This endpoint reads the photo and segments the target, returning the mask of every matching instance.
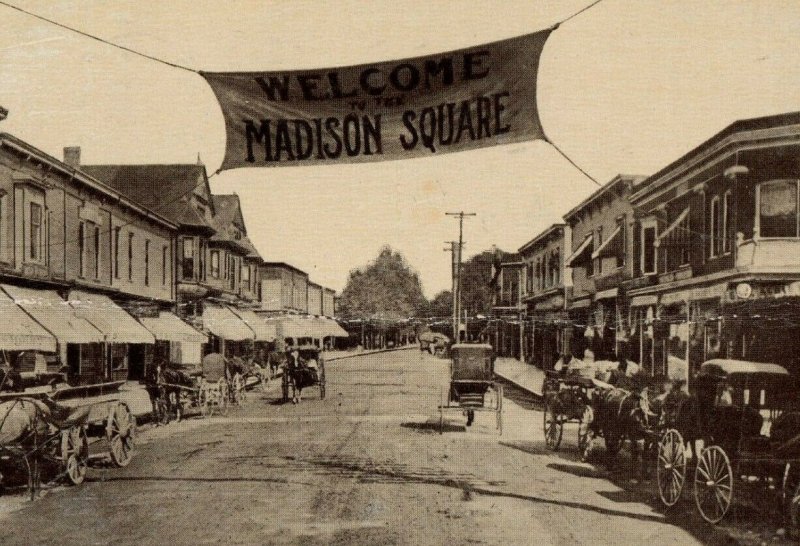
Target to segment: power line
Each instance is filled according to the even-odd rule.
[[[4,1],[0,0],[0,5],[2,5],[35,18],[83,36],[136,55],[168,66],[199,74],[199,71],[194,69],[152,56],[119,44],[109,41],[97,36],[66,25],[45,17]]]

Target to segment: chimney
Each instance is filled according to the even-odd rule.
[[[71,146],[69,147],[64,147],[63,151],[64,155],[64,163],[74,168],[80,168],[80,162],[81,148],[78,146]]]
[[[0,107],[0,121],[2,121],[6,119],[8,114],[8,110],[5,108],[1,106]]]

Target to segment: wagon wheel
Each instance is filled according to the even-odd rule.
[[[289,396],[289,386],[288,369],[285,368],[282,377],[282,400],[284,403],[288,402]]]
[[[500,435],[502,435],[503,426],[502,417],[503,395],[503,385],[496,384],[495,387],[497,392],[496,411],[496,425]]]
[[[712,446],[702,451],[695,472],[694,494],[697,507],[702,517],[711,524],[717,523],[726,515],[731,503],[733,491],[733,473],[729,459],[724,450],[718,446]]]
[[[549,397],[545,399],[544,422],[544,434],[547,447],[553,451],[557,451],[560,445],[563,433],[563,423],[560,416],[556,411],[554,401]]]
[[[657,477],[660,497],[663,503],[668,507],[675,505],[680,498],[685,481],[686,471],[685,443],[680,433],[674,429],[669,429],[663,436],[659,444],[657,468]]]
[[[578,447],[581,454],[585,452],[587,448],[589,440],[590,427],[593,420],[593,411],[590,405],[586,405],[578,421]]]
[[[209,416],[211,411],[210,404],[209,395],[207,386],[201,386],[197,394],[197,405],[199,406],[200,410],[202,416],[205,417]]]
[[[319,381],[320,395],[320,399],[324,400],[326,393],[326,381],[325,366],[324,361],[321,357],[318,364],[319,368]]]
[[[80,485],[84,480],[87,473],[89,452],[87,435],[83,426],[74,426],[61,432],[61,460],[64,470],[64,474],[72,485]]]
[[[220,415],[227,416],[228,408],[228,400],[230,395],[229,390],[228,383],[223,377],[217,382],[218,388],[218,397],[217,402]]]
[[[110,448],[110,454],[113,464],[118,467],[126,467],[132,460],[136,429],[135,417],[131,413],[128,407],[125,403],[119,402],[112,407],[107,420],[106,433]]]

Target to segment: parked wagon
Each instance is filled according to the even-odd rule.
[[[697,452],[697,440],[702,441],[703,447],[695,461],[693,473],[693,493],[696,506],[701,516],[710,523],[717,523],[725,517],[733,501],[735,490],[751,488],[759,484],[767,490],[781,491],[787,509],[797,512],[795,499],[800,497],[799,481],[796,469],[800,460],[800,415],[796,410],[798,392],[785,368],[778,365],[726,359],[716,359],[705,362],[694,382],[694,393],[681,404],[659,445],[658,478],[660,496],[665,505],[670,506],[679,501],[687,476],[686,446]]]
[[[446,399],[442,395],[442,402],[439,406],[439,431],[443,433],[444,411],[462,411],[467,417],[467,427],[474,423],[475,412],[488,411],[494,412],[496,417],[496,427],[502,435],[502,414],[503,386],[494,380],[494,352],[491,345],[483,344],[456,344],[451,347],[450,374],[450,383]]]
[[[39,487],[42,472],[66,479],[69,483],[77,485],[84,481],[88,469],[89,440],[97,441],[105,439],[112,464],[117,467],[127,466],[133,458],[136,430],[136,420],[127,404],[120,399],[119,389],[123,381],[75,387],[70,387],[43,393],[3,393],[0,397],[0,471],[3,477],[10,477],[22,471],[27,474],[28,485],[32,498]]]
[[[544,406],[544,436],[547,447],[555,452],[559,449],[562,439],[565,424],[577,424],[578,449],[582,454],[586,448],[589,437],[589,428],[593,420],[593,410],[591,404],[591,398],[594,382],[588,378],[563,376],[560,372],[547,371],[543,390]]]

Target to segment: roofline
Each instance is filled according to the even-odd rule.
[[[285,262],[270,262],[262,259],[261,265],[268,266],[281,267],[295,271],[300,273],[308,277],[309,275],[308,273],[300,269]]]
[[[775,139],[800,136],[800,112],[792,112],[784,114],[739,120],[731,124],[643,181],[631,196],[631,203],[639,202],[659,190],[684,176],[698,165],[716,156],[724,157],[751,143],[766,142]]]
[[[547,237],[551,233],[558,229],[562,229],[566,228],[566,223],[554,223],[518,249],[517,253],[522,253],[530,247],[534,245],[541,240]]]
[[[63,173],[101,193],[114,199],[119,203],[139,214],[164,226],[177,231],[179,226],[173,223],[162,216],[130,199],[121,193],[114,190],[99,180],[78,169],[74,168],[16,137],[7,133],[0,133],[0,147],[7,146],[28,157],[35,156],[38,160],[49,164]]]
[[[583,209],[601,197],[622,182],[629,183],[633,186],[644,181],[648,178],[643,175],[617,174],[616,176],[578,204],[562,217],[567,224],[572,219]]]
[[[229,194],[210,194],[211,198],[212,204],[215,197],[235,197],[237,204],[238,210],[242,220],[242,224],[241,228],[245,235],[247,235],[247,231],[243,211],[242,213],[241,201],[237,193],[231,193]],[[216,206],[214,212],[216,217]],[[236,223],[232,221],[231,223]]]

